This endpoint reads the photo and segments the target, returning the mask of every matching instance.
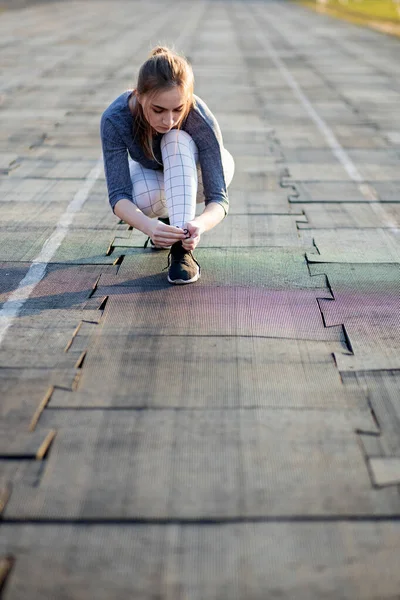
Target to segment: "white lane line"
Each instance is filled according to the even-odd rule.
[[[58,222],[55,230],[51,236],[46,240],[39,254],[33,261],[26,275],[19,284],[18,287],[11,295],[0,310],[0,344],[2,343],[7,332],[13,321],[18,315],[23,306],[37,285],[44,277],[48,263],[54,255],[64,239],[75,216],[81,209],[86,201],[93,186],[101,174],[103,166],[103,161],[101,157],[85,179],[83,185],[77,192]]]
[[[307,97],[302,90],[300,86],[279,56],[269,41],[257,29],[254,32],[260,43],[266,50],[293,92],[325,138],[333,153],[353,181],[358,184],[358,188],[365,198],[370,201],[378,201],[379,197],[376,191],[372,186],[365,182],[365,178],[361,174],[345,150],[340,144],[332,130],[316,111]]]

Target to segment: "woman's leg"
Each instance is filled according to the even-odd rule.
[[[183,228],[187,222],[192,220],[195,216],[196,208],[196,202],[198,187],[198,176],[196,163],[198,159],[198,151],[195,143],[189,134],[181,130],[172,130],[163,136],[161,143],[161,147],[164,169],[165,202],[168,208],[169,217],[171,225]]]
[[[132,182],[133,202],[145,215],[151,218],[163,218],[168,217],[168,209],[165,201],[164,186],[164,178],[162,170],[154,170],[145,168],[137,162],[129,159],[130,174]]]

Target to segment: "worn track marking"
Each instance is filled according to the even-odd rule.
[[[343,147],[341,145],[332,130],[325,121],[317,112],[295,78],[285,65],[272,45],[259,29],[258,21],[252,16],[254,21],[255,26],[253,31],[260,44],[265,50],[293,92],[321,133],[325,138],[334,155],[338,160],[352,180],[357,183],[360,191],[365,198],[370,201],[379,200],[376,190],[369,184],[365,182],[365,179]],[[258,14],[257,17],[262,19],[270,25],[269,21],[265,14]],[[279,29],[274,24],[274,28],[281,33]]]
[[[99,159],[95,166],[88,174],[82,186],[75,195],[58,222],[55,230],[51,236],[47,239],[38,255],[33,261],[29,270],[16,289],[5,303],[0,311],[0,346],[3,341],[6,334],[9,328],[38,284],[44,277],[48,263],[54,255],[66,236],[75,216],[82,208],[89,195],[91,190],[101,173],[103,166],[102,159]]]

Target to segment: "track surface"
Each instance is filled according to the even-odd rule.
[[[400,410],[399,267],[400,175],[400,69],[398,40],[317,14],[287,2],[168,2],[94,1],[43,3],[0,13],[2,71],[0,75],[0,398],[0,586],[5,600],[103,600],[326,599],[393,600],[400,590]],[[195,254],[202,267],[202,278],[191,286],[171,287],[166,280],[167,253],[143,249],[145,237],[119,222],[109,209],[100,154],[99,121],[103,109],[132,83],[150,48],[160,41],[181,48],[193,63],[197,91],[218,118],[226,146],[236,158],[236,174],[230,189],[231,212],[221,225],[204,235]]]

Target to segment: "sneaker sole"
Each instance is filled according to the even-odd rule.
[[[200,278],[200,270],[194,277],[189,280],[175,279],[177,280],[171,280],[169,276],[168,277],[168,282],[172,284],[179,284],[177,285],[186,284],[192,283],[196,281]]]

